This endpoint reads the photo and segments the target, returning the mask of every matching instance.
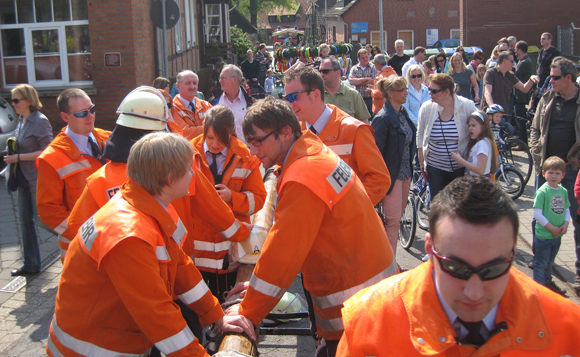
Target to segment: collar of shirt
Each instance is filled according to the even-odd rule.
[[[387,64],[381,68],[381,71],[390,66]]]
[[[154,195],[154,197],[167,212],[168,210],[167,206],[156,197]]]
[[[189,104],[193,102],[195,109],[195,98],[193,101],[189,101],[184,98],[179,94],[177,96],[182,102],[185,106],[186,108],[191,109],[189,105]]]
[[[572,98],[568,100],[567,100],[562,96],[560,92],[556,92],[555,95],[556,98],[565,102],[570,101],[577,102],[579,98],[580,94],[580,90],[579,86],[575,86],[577,87],[576,95]]]
[[[329,105],[325,105],[325,109],[324,110],[320,116],[313,125],[307,124],[308,129],[313,126],[316,130],[319,136],[326,124],[327,124],[332,113],[332,110],[327,106]]]
[[[450,323],[460,338],[465,338],[469,332],[457,319],[458,315],[456,314],[445,300],[441,294],[437,281],[434,270],[433,269],[432,275],[438,299]],[[482,320],[484,324],[485,328],[481,332],[484,338],[488,340],[491,331],[495,325],[495,321],[497,313],[498,307],[497,303],[488,314]]]
[[[232,104],[238,100],[243,103],[245,103],[245,99],[242,92],[241,88],[238,88],[238,94],[236,98],[232,101],[231,102],[225,92],[223,92],[220,98],[220,104],[223,100],[227,101],[226,103]],[[224,104],[227,105],[229,104]]]
[[[90,136],[97,144],[97,141],[93,134],[91,133],[87,136],[82,135],[75,133],[67,126],[64,132],[68,135],[79,150],[80,151],[90,155],[92,155],[92,151],[90,146],[88,142],[88,137]]]
[[[216,159],[217,163],[216,163],[218,170],[218,175],[219,173],[220,175],[224,168],[225,162],[228,153],[228,149],[226,146],[220,153],[222,154],[216,157]],[[213,161],[213,156],[212,154],[204,139],[203,144],[203,148],[205,157],[208,164],[210,166]]]

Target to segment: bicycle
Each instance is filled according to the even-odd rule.
[[[414,196],[414,200],[415,208],[417,216],[417,221],[419,228],[428,232],[429,228],[429,217],[431,201],[431,196],[429,184],[422,175],[413,186],[411,191],[413,192]]]
[[[400,225],[398,239],[402,247],[407,250],[411,247],[414,241],[415,237],[417,222],[417,216],[414,203],[412,196],[408,196],[406,205],[402,216],[400,221]]]
[[[519,171],[511,166],[509,162],[506,161],[505,155],[509,148],[509,142],[500,139],[499,156],[498,154],[499,167],[495,174],[495,179],[500,185],[510,196],[514,200],[521,196],[525,188],[524,178]],[[521,142],[518,138],[517,140]]]
[[[524,180],[524,186],[527,184],[531,176],[533,168],[533,161],[531,153],[527,144],[515,136],[510,136],[505,139],[505,146],[504,154],[505,158],[510,165],[521,173]],[[530,120],[528,119],[515,116],[506,116],[509,118],[524,120],[528,121],[527,127],[529,127]]]

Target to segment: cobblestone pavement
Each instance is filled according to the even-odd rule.
[[[0,290],[0,323],[0,356],[44,356],[49,324],[53,314],[56,293],[62,267],[59,257],[57,237],[45,230],[39,227],[40,246],[44,270],[36,276],[14,278],[10,276],[10,270],[19,268],[22,264],[22,252],[17,224],[16,195],[10,195],[6,192],[4,179],[0,178]],[[313,340],[308,336],[261,336],[259,347],[262,355],[273,356],[313,356],[316,346]],[[580,300],[573,292],[572,286],[575,270],[574,266],[575,258],[573,237],[571,232],[564,236],[560,250],[556,260],[556,273],[564,281],[571,300],[580,304]],[[523,196],[516,200],[520,217],[520,237],[531,248],[532,238],[531,228],[533,197],[533,186],[529,183]],[[299,285],[295,283],[290,291],[300,291]],[[308,327],[308,321],[302,321],[297,327]]]

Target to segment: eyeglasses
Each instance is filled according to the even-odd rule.
[[[261,138],[257,138],[253,139],[247,141],[247,143],[254,147],[259,147],[261,146],[263,141],[264,141],[276,131],[273,131]]]
[[[553,81],[557,81],[561,79],[563,76],[561,75],[557,76],[551,76],[551,78]]]
[[[22,99],[13,98],[15,99],[11,99],[11,102],[14,104],[18,104],[21,100]]]
[[[410,77],[411,79],[422,78],[422,75],[418,74],[419,75],[410,75]]]
[[[445,89],[434,89],[430,87],[428,88],[430,93],[432,94],[436,94],[444,90]]]
[[[221,77],[220,75],[219,80],[220,81],[224,81],[228,79],[234,78],[236,76]]]
[[[438,63],[442,63],[446,61],[445,59],[441,59],[437,60]]]
[[[89,109],[84,110],[73,113],[68,113],[71,114],[78,118],[83,118],[87,117],[89,113],[92,114],[96,113],[95,112],[95,106],[97,106],[93,104]]]
[[[291,103],[295,102],[298,98],[298,94],[301,93],[305,92],[308,94],[314,90],[311,89],[307,89],[309,90],[303,90],[299,91],[284,95],[283,98],[289,102],[290,103]]]
[[[506,274],[511,266],[517,255],[516,250],[514,246],[512,257],[505,261],[485,264],[478,267],[473,267],[466,263],[442,256],[433,249],[433,254],[437,259],[443,271],[456,278],[462,280],[469,280],[473,274],[477,274],[482,281],[487,281],[496,279]]]
[[[332,71],[336,71],[333,69],[320,69],[319,72],[325,74],[327,74]]]

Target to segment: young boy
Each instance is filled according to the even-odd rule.
[[[274,84],[274,81],[272,69],[269,69],[266,71],[267,77],[265,80],[265,90],[268,95],[271,95]]]
[[[570,203],[568,197],[567,190],[560,185],[565,173],[565,162],[559,157],[553,156],[544,161],[542,174],[547,181],[536,191],[534,202],[534,219],[536,220],[534,241],[535,255],[533,274],[533,279],[540,284],[561,295],[565,296],[566,290],[559,288],[552,280],[551,272],[553,264],[561,243],[561,237],[566,233],[570,219]]]
[[[504,110],[502,106],[498,104],[494,104],[489,107],[486,112],[490,119],[491,129],[498,148],[501,147],[501,142],[500,138],[505,140],[506,134],[511,135],[514,131],[514,127],[509,123],[507,123],[503,117],[504,113]]]

